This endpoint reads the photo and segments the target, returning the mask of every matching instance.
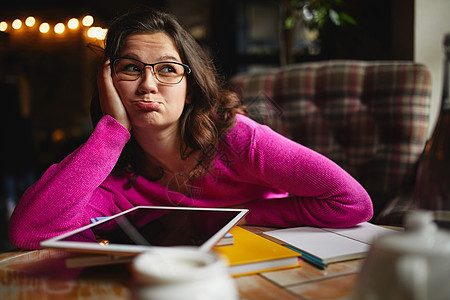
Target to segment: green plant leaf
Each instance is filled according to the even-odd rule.
[[[286,18],[285,23],[285,29],[290,29],[294,27],[296,17],[294,16],[289,16],[291,17]]]
[[[353,18],[349,15],[345,13],[341,13],[340,16],[341,20],[346,23],[353,25],[357,25],[358,24],[354,18]]]
[[[319,27],[319,28],[324,26],[327,20],[327,9],[323,7],[319,7],[316,11],[315,20],[317,23]]]
[[[335,10],[331,9],[329,11],[329,17],[333,23],[337,26],[340,26],[341,25],[341,21],[339,17],[339,15]]]

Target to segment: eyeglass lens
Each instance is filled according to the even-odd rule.
[[[114,61],[114,72],[117,77],[121,80],[125,80],[129,81],[133,80],[137,80],[145,71],[146,64],[136,60],[128,58],[120,58]],[[179,83],[182,79],[185,73],[185,68],[183,65],[173,62],[161,62],[153,65],[153,72],[157,80],[163,83],[174,84]]]

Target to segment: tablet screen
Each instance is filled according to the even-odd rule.
[[[212,248],[229,230],[234,225],[244,216],[247,210],[233,209],[194,208],[170,207],[149,207],[138,207],[99,222],[84,227],[71,233],[43,242],[42,246],[84,249],[120,250],[124,252],[139,252],[142,247],[137,248],[132,246],[154,247],[181,246],[194,246],[206,249]]]

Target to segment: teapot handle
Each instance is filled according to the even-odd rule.
[[[396,264],[396,270],[402,289],[406,294],[408,296],[407,299],[419,300],[423,300],[427,299],[427,281],[428,274],[427,261],[423,258],[417,255],[406,255],[398,260]]]

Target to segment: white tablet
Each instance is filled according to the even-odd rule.
[[[40,242],[43,248],[60,248],[75,251],[81,251],[102,253],[135,254],[161,247],[182,246],[198,247],[200,251],[208,251],[241,219],[247,214],[248,209],[214,208],[174,207],[150,206],[139,206],[131,209],[51,239]]]

